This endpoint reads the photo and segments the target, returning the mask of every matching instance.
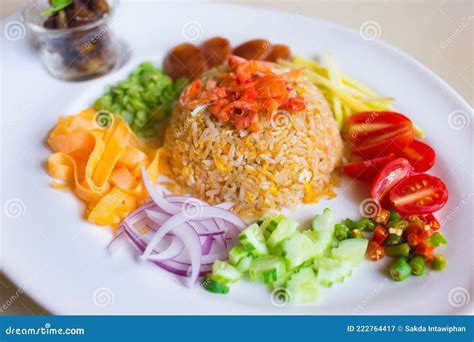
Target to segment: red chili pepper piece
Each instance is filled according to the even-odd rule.
[[[385,252],[383,248],[375,241],[370,241],[368,245],[367,253],[367,257],[372,261],[377,261],[381,259],[385,256]]]
[[[374,229],[373,241],[377,242],[380,245],[382,245],[386,238],[388,237],[389,233],[387,229],[381,226],[376,226]]]

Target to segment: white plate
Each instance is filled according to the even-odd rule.
[[[66,83],[52,79],[40,66],[38,58],[28,47],[25,40],[11,41],[2,34],[2,150],[3,156],[2,173],[3,237],[2,246],[3,266],[5,273],[35,299],[53,313],[62,314],[371,314],[449,314],[466,313],[469,308],[468,300],[472,290],[472,135],[471,108],[445,83],[419,63],[395,49],[380,42],[363,39],[359,33],[332,24],[303,17],[255,8],[216,4],[170,4],[143,2],[133,3],[125,2],[120,9],[115,22],[115,32],[129,43],[133,57],[123,69],[98,80],[79,83]],[[115,255],[110,255],[106,247],[112,236],[108,229],[95,227],[81,219],[84,206],[69,193],[57,191],[49,186],[50,178],[44,169],[49,152],[44,140],[60,115],[72,114],[84,108],[103,92],[105,86],[123,78],[138,63],[145,60],[161,61],[165,52],[177,43],[197,37],[196,42],[215,35],[226,36],[235,44],[250,38],[261,37],[290,45],[295,53],[311,57],[331,52],[342,70],[385,94],[396,98],[396,108],[408,115],[427,132],[427,140],[438,152],[438,160],[432,172],[445,180],[450,192],[449,203],[437,216],[446,223],[442,229],[450,243],[442,250],[450,262],[445,272],[440,273],[430,272],[424,277],[411,277],[400,284],[388,280],[382,263],[364,262],[347,282],[324,291],[323,299],[315,305],[299,307],[278,307],[272,304],[269,292],[263,286],[242,282],[233,287],[229,296],[219,296],[208,293],[197,287],[191,290],[182,286],[179,280],[151,264],[141,264],[136,261],[137,252],[126,245]],[[338,192],[338,198],[286,213],[305,223],[325,207],[333,208],[340,219],[357,216],[359,204],[368,194],[367,188],[345,180]],[[2,33],[6,24],[17,18],[11,17],[2,22]]]

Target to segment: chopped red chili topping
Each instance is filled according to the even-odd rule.
[[[183,108],[193,109],[200,105],[206,104],[210,113],[220,121],[229,122],[238,130],[248,129],[252,132],[257,132],[260,127],[259,123],[262,118],[273,119],[279,108],[292,114],[303,111],[306,107],[306,102],[304,98],[299,96],[289,96],[292,91],[291,83],[301,74],[302,70],[294,70],[278,75],[272,71],[272,64],[264,61],[247,60],[236,56],[230,56],[228,63],[230,71],[219,73],[216,80],[208,80],[205,85],[199,80],[193,81],[182,93],[180,97],[180,103]]]

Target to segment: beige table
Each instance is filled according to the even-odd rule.
[[[380,0],[364,1],[357,0],[335,1],[288,1],[227,1],[238,3],[267,7],[327,20],[358,30],[362,24],[368,21],[375,21],[380,27],[380,39],[400,48],[423,63],[446,81],[473,107],[474,99],[474,2],[470,0],[412,0],[384,1]],[[4,303],[9,303],[7,310],[0,314],[45,314],[44,310],[30,299],[4,276],[0,276],[0,310]],[[22,7],[26,0],[1,0],[0,19]]]

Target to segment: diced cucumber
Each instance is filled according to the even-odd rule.
[[[313,270],[317,271],[319,268],[319,263],[321,259],[319,258],[315,258],[313,261],[313,262],[312,266]]]
[[[299,225],[297,222],[292,220],[288,218],[284,218],[278,223],[277,227],[271,234],[267,241],[270,248],[272,248],[276,246],[292,236],[296,231]]]
[[[269,254],[269,251],[264,238],[262,231],[256,222],[248,227],[240,233],[238,239],[242,245],[245,250],[251,253],[255,257]]]
[[[227,294],[229,291],[229,287],[225,284],[218,281],[214,279],[212,275],[206,275],[203,280],[202,285],[203,288],[213,293],[220,294]]]
[[[284,259],[280,257],[274,256],[262,256],[262,257],[255,259],[250,266],[249,271],[249,276],[252,281],[262,281],[265,283],[269,284],[277,282],[284,278],[286,275],[286,265]]]
[[[216,260],[212,267],[212,278],[217,281],[225,284],[229,283],[233,283],[240,279],[241,275],[241,272],[235,268],[235,267],[224,261]]]
[[[312,259],[315,255],[316,249],[314,241],[309,238],[306,234],[299,232],[295,232],[291,238],[285,241],[282,246],[284,258],[289,262],[291,269],[295,268],[299,266],[305,262]]]
[[[282,257],[283,255],[283,251],[282,244],[278,245],[277,246],[272,248],[270,252],[271,255],[278,256]]]
[[[235,266],[241,273],[248,271],[254,259],[252,255],[250,253],[249,255],[241,259]]]
[[[338,282],[342,283],[346,277],[349,277],[352,273],[352,262],[349,260],[341,260],[329,258],[323,258],[318,261],[318,273],[317,275],[318,283],[322,285],[327,287],[331,287],[334,282]]]
[[[263,232],[265,239],[268,239],[272,233],[277,227],[279,222],[284,219],[287,218],[283,215],[274,213],[267,213],[262,216],[258,222],[260,227]]]
[[[230,264],[234,265],[235,267],[239,262],[239,261],[251,254],[242,247],[238,246],[235,246],[231,248],[229,252],[229,257],[228,259]]]
[[[239,246],[234,246],[229,252],[229,263],[237,268],[240,272],[244,272],[248,270],[253,259],[252,255],[247,251],[243,248]]]
[[[315,232],[320,232],[325,231],[332,232],[334,231],[334,227],[337,222],[335,217],[333,213],[329,208],[325,208],[323,212],[323,214],[317,215],[314,218],[312,222],[312,227]]]
[[[338,247],[331,250],[331,255],[334,259],[349,260],[354,264],[352,265],[358,265],[364,258],[367,249],[368,243],[368,239],[363,239],[356,238],[354,239],[347,239],[340,242]]]
[[[317,233],[311,230],[306,230],[302,233],[312,240],[314,244],[313,251],[313,256],[316,258],[320,258],[324,256],[325,252],[329,250],[329,246],[331,246],[333,242],[327,243],[326,238],[323,239],[323,241],[319,240],[318,235]]]
[[[326,208],[321,215],[316,215],[312,223],[312,227],[314,232],[315,232],[318,245],[318,248],[322,249],[324,253],[328,251],[332,246],[333,237],[334,233],[334,227],[336,223],[336,219],[334,215],[330,209]]]
[[[289,294],[292,303],[302,304],[316,301],[319,297],[319,289],[316,277],[311,267],[301,269],[298,273],[293,274],[289,280],[287,281],[286,288]]]

